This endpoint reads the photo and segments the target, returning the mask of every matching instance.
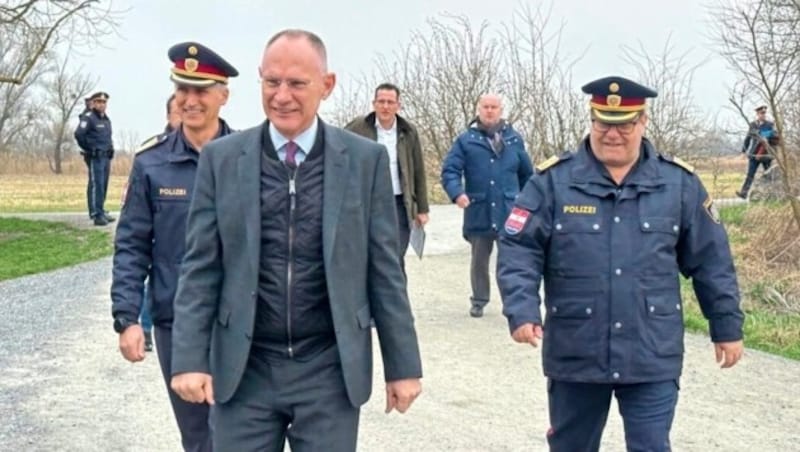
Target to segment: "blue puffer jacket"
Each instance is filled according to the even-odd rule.
[[[453,203],[459,195],[466,193],[470,200],[470,205],[464,210],[463,229],[463,237],[496,235],[499,227],[502,227],[516,197],[533,172],[530,158],[526,152],[523,139],[510,125],[506,124],[498,131],[504,145],[498,153],[493,150],[490,136],[473,121],[468,129],[458,136],[443,163],[441,175],[441,183]]]

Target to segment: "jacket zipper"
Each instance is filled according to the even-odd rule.
[[[296,191],[295,180],[297,168],[291,170],[289,181],[289,190],[290,204],[288,234],[288,249],[287,272],[287,285],[286,294],[287,312],[286,316],[287,326],[287,349],[289,358],[293,358],[292,327],[291,317],[292,297],[293,273],[293,265],[294,261],[293,250],[295,230],[294,229],[296,200]]]

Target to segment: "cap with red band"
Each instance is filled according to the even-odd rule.
[[[592,95],[590,103],[592,118],[607,123],[623,123],[633,121],[646,107],[646,98],[657,97],[657,92],[640,84],[619,76],[612,76],[599,79],[585,85],[581,88],[584,93]]]
[[[168,52],[168,57],[174,64],[171,70],[171,80],[178,84],[194,86],[208,86],[219,83],[227,84],[229,78],[238,76],[238,71],[220,56],[204,45],[194,42],[184,42],[172,46]]]

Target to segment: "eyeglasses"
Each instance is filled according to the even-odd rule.
[[[597,132],[602,133],[606,133],[612,128],[616,128],[617,132],[623,135],[631,134],[639,122],[638,118],[636,121],[618,124],[611,124],[596,120],[592,120],[592,128]]]
[[[284,82],[291,91],[301,91],[307,88],[311,83],[309,80],[293,79],[282,80],[277,78],[266,77],[261,79],[263,85],[270,89],[278,89]]]

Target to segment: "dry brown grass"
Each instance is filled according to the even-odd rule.
[[[26,156],[7,154],[0,154],[0,212],[85,211],[86,167],[80,155],[69,155],[63,162],[63,174],[57,175],[53,174],[46,159],[40,156]],[[716,198],[729,198],[735,196],[735,192],[741,185],[744,176],[746,161],[736,158],[723,158],[719,159],[694,162],[699,176],[712,196]],[[112,176],[109,184],[108,207],[113,210],[117,206],[132,163],[131,155],[122,153],[112,159]],[[446,204],[450,202],[439,183],[438,173],[429,172],[429,199],[432,204]]]
[[[738,273],[745,284],[752,287],[758,296],[749,299],[759,299],[777,312],[793,312],[800,313],[800,236],[790,208],[785,204],[752,204],[743,214],[741,225],[728,226],[732,236],[741,235],[742,239],[733,242],[733,252],[737,257]]]
[[[86,200],[87,169],[80,155],[72,156],[63,162],[63,174],[57,175],[50,171],[47,160],[37,157],[0,155],[0,212],[39,212],[62,211],[87,211]],[[132,160],[129,155],[123,154],[113,158],[106,205],[106,209],[113,210],[118,209],[123,187],[126,183]]]

